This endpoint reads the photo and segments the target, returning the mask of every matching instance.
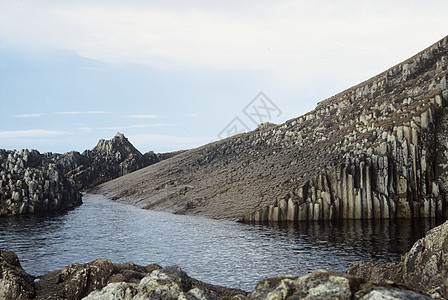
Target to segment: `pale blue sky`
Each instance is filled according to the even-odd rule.
[[[446,16],[448,1],[267,1],[96,1],[60,1],[40,0],[18,1],[0,0],[0,148],[12,149],[33,148],[42,151],[63,152],[93,148],[100,138],[110,138],[118,131],[124,133],[139,150],[162,152],[195,147],[217,139],[220,132],[236,117],[252,129],[256,126],[242,111],[261,91],[282,111],[280,115],[272,115],[270,122],[280,123],[313,109],[317,102],[373,76],[425,48],[448,34]]]

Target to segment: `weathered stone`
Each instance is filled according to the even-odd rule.
[[[81,299],[86,300],[132,300],[136,294],[136,289],[132,286],[124,282],[118,282],[116,283],[110,283],[105,287],[103,289],[94,291],[87,296]]]
[[[387,300],[432,300],[433,298],[428,295],[423,294],[418,292],[402,288],[390,285],[385,285],[381,286],[363,287],[363,289],[355,294],[355,299],[362,300],[374,300],[378,299]]]
[[[343,273],[319,270],[303,277],[281,276],[260,281],[257,285],[254,291],[250,293],[248,299],[253,300],[271,299],[282,300],[291,300],[295,299],[314,300],[337,299],[347,300],[356,299],[392,299],[432,299],[430,296],[417,292],[390,284],[385,283],[379,284],[366,283],[361,279],[353,277]]]
[[[410,251],[403,256],[400,261],[384,264],[378,264],[368,261],[355,263],[350,266],[348,273],[354,276],[364,278],[366,281],[379,282],[390,280],[412,289],[427,292],[435,291],[440,295],[444,280],[443,275],[448,264],[448,221],[443,224],[429,231],[424,238],[417,241],[413,246]]]
[[[177,299],[186,292],[191,289],[191,280],[186,273],[177,266],[171,266],[160,270],[156,270],[142,279],[137,288],[137,293],[136,300],[145,299]]]
[[[15,253],[12,252],[5,249],[0,249],[0,299],[15,299],[22,300],[34,298],[35,294],[34,278],[26,273],[22,268],[20,264],[19,260]]]

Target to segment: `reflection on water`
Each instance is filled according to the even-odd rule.
[[[159,263],[164,266],[178,264],[191,276],[209,283],[250,290],[263,278],[286,274],[304,275],[315,269],[345,270],[351,262],[367,259],[383,262],[397,259],[411,247],[414,242],[437,223],[433,220],[416,221],[404,220],[318,222],[283,225],[250,225],[143,210],[110,201],[99,195],[84,195],[82,206],[63,214],[50,214],[0,219],[0,247],[10,249],[17,253],[25,270],[29,273],[36,275],[59,269],[67,264],[77,262],[83,263],[102,257],[116,262],[133,262],[139,264]]]

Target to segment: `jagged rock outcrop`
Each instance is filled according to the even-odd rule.
[[[0,150],[0,216],[13,215],[58,210],[66,210],[74,207],[82,203],[81,194],[68,182],[63,173],[53,161],[46,156],[34,150],[9,151],[5,150]]]
[[[448,294],[446,290],[447,275],[445,271],[448,266],[448,222],[429,230],[425,237],[417,241],[413,246],[410,251],[403,256],[400,261],[393,262],[385,264],[379,264],[369,261],[358,262],[351,265],[348,271],[349,274],[365,279],[366,281],[379,282],[390,280],[403,285],[411,289],[423,291],[429,293],[442,295],[448,300]]]
[[[144,167],[174,156],[185,151],[157,154],[151,151],[142,155],[123,134],[118,133],[110,140],[101,139],[92,150],[87,150],[82,153],[73,151],[62,154],[47,153],[41,154],[35,150],[24,150],[16,151],[0,150],[0,216],[6,216],[48,211],[63,211],[74,207],[82,203],[80,191],[91,188],[96,185],[129,173]]]
[[[327,219],[352,219],[447,217],[448,167],[448,90],[447,86],[448,36],[440,41],[416,55],[373,78],[319,103],[316,109],[305,115],[277,126],[269,124],[249,133],[242,134],[195,149],[101,186],[101,191],[113,198],[145,208],[190,214],[199,214],[214,218],[224,218],[249,222],[322,220]]]
[[[153,152],[149,152],[144,155],[139,152],[122,133],[117,133],[112,139],[108,140],[101,139],[95,147],[91,150],[86,150],[81,154],[75,151],[69,152],[61,155],[56,154],[52,157],[59,165],[70,182],[79,190],[84,190],[96,186],[96,185],[121,176],[155,163],[160,160],[157,154]]]

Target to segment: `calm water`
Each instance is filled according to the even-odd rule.
[[[222,221],[143,210],[110,201],[100,195],[84,195],[82,206],[63,214],[27,216],[0,219],[0,247],[12,250],[19,256],[23,268],[30,274],[39,275],[55,270],[74,262],[84,263],[101,257],[109,259],[113,262],[132,262],[143,265],[155,263],[165,266],[176,264],[182,267],[190,276],[213,284],[250,290],[263,278],[286,274],[304,275],[315,269],[345,270],[351,262],[368,259],[384,262],[399,258],[427,230],[436,225],[434,221],[428,220],[418,223],[407,221],[393,222],[385,221],[381,222],[349,221],[336,223],[324,222],[289,226],[248,225],[232,222]]]

